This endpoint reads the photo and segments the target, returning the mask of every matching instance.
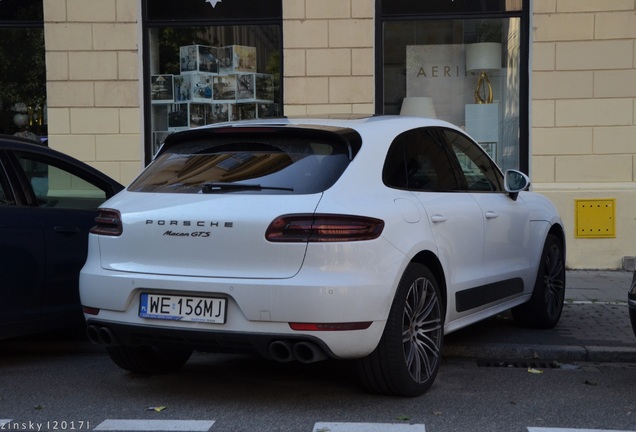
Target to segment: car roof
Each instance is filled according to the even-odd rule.
[[[298,126],[302,125],[307,126],[326,126],[353,129],[359,131],[366,129],[374,129],[378,127],[386,127],[390,124],[396,125],[396,129],[409,129],[415,127],[420,127],[437,126],[458,129],[455,125],[438,119],[423,117],[416,117],[396,115],[345,114],[329,114],[318,116],[291,116],[287,117],[232,121],[203,126],[198,129],[203,129],[223,127],[234,127],[238,126],[247,127],[251,125],[289,126],[291,125]]]
[[[41,141],[36,141],[28,138],[17,136],[4,134],[0,134],[0,143],[5,149],[9,146],[14,146],[17,148],[42,148],[47,146]]]
[[[174,133],[167,137],[159,153],[179,143],[192,139],[205,138],[208,132],[225,131],[229,132],[236,127],[236,132],[243,133],[257,132],[258,127],[266,126],[269,131],[289,129],[327,131],[342,135],[352,132],[358,136],[374,136],[379,133],[394,132],[396,135],[408,130],[424,127],[440,127],[452,129],[465,133],[458,127],[450,123],[437,119],[421,117],[414,117],[394,115],[382,115],[331,114],[322,116],[310,116],[286,117],[232,121],[213,124]]]

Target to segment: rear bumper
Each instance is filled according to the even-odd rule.
[[[138,346],[145,345],[152,346],[185,347],[192,348],[199,351],[221,353],[256,354],[272,359],[270,347],[273,342],[283,341],[292,345],[299,342],[311,342],[317,345],[331,357],[336,357],[320,339],[311,336],[289,335],[282,338],[280,334],[254,333],[234,333],[215,330],[162,328],[144,325],[133,325],[103,321],[98,319],[88,318],[87,325],[90,338],[95,342],[98,337],[100,343],[110,346],[122,345],[131,346]],[[102,331],[108,331],[107,338],[101,337]]]
[[[85,314],[87,323],[109,328],[121,343],[126,345],[173,344],[184,345],[205,351],[232,352],[255,351],[266,357],[272,341],[294,342],[303,341],[315,343],[328,355],[335,358],[358,358],[371,354],[380,340],[402,269],[397,259],[355,271],[328,272],[315,267],[303,270],[291,279],[230,279],[156,275],[112,271],[93,266],[85,266],[80,276],[80,295],[83,306],[99,310],[96,315]],[[139,299],[141,293],[158,293],[189,296],[220,297],[227,299],[226,323],[220,324],[159,320],[139,317]],[[362,330],[333,330],[329,331],[293,330],[289,323],[308,323],[323,324],[371,322],[369,327]]]
[[[281,361],[288,361],[293,359],[281,359],[281,347],[286,346],[289,353],[295,352],[298,346],[314,346],[328,357],[339,359],[352,359],[366,356],[374,350],[384,329],[384,323],[373,323],[368,329],[362,330],[322,332],[303,332],[283,331],[239,332],[226,331],[221,327],[213,329],[157,325],[150,325],[142,323],[127,323],[110,321],[86,315],[88,337],[94,342],[108,346],[141,346],[182,347],[190,348],[198,351],[218,353],[257,354],[265,358]],[[302,359],[296,358],[301,361],[310,362]]]

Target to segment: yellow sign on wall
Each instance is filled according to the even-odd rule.
[[[616,238],[615,219],[615,199],[581,199],[575,201],[575,211],[576,233],[577,238]]]

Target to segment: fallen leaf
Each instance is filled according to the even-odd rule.
[[[160,412],[166,409],[168,407],[164,406],[154,406],[156,407],[151,406],[146,408],[146,411],[151,411]]]

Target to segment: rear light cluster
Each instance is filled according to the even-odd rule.
[[[272,222],[268,228],[265,235],[266,239],[271,242],[344,242],[370,240],[378,238],[383,230],[385,224],[382,220],[368,217],[332,214],[292,214],[279,217]]]
[[[90,233],[99,235],[110,236],[120,236],[122,233],[121,215],[119,211],[111,209],[99,209],[98,214],[95,220],[96,225],[90,229]]]

